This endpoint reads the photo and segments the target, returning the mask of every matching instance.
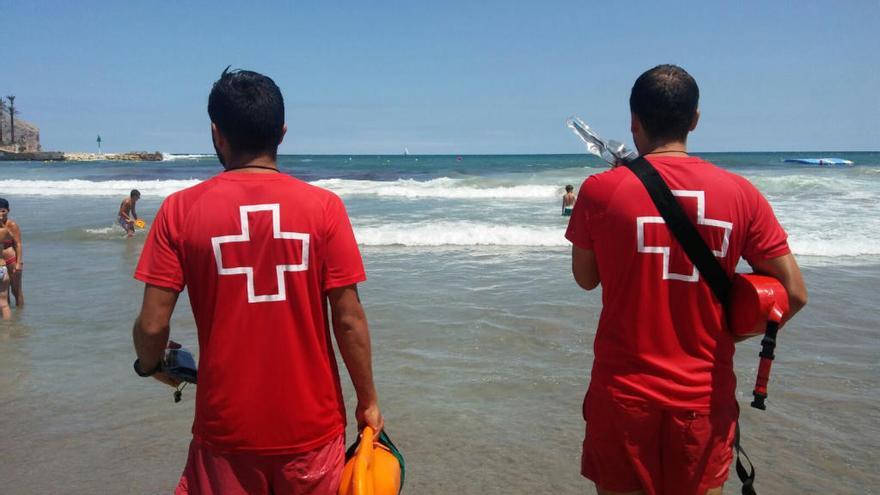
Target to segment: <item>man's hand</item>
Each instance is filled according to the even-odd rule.
[[[23,261],[17,261],[15,265],[15,271],[21,272],[23,269]]]
[[[783,286],[787,292],[789,299],[789,311],[783,320],[782,325],[786,322],[807,304],[808,297],[807,292],[801,271],[793,255],[789,254],[775,258],[756,262],[752,266],[756,273],[770,276],[778,280]]]
[[[358,426],[358,431],[363,430],[364,427],[369,426],[374,429],[378,434],[384,427],[384,419],[376,402],[368,405],[364,405],[359,402],[356,411],[356,418]]]

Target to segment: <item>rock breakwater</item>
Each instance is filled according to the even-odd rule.
[[[142,151],[119,153],[101,153],[61,152],[24,152],[18,153],[8,152],[0,150],[0,161],[75,161],[79,162],[86,161],[163,161],[163,156],[161,152],[148,152]]]

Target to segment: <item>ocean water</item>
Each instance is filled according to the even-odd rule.
[[[601,293],[580,291],[571,279],[560,199],[564,186],[606,169],[598,159],[584,155],[482,156],[345,156],[280,156],[281,170],[338,193],[347,205],[369,274],[361,292],[373,333],[376,380],[388,430],[408,459],[406,494],[592,493],[592,486],[578,475],[582,424],[580,404],[587,387]],[[221,171],[213,155],[171,155],[157,163],[3,163],[0,194],[12,203],[11,215],[24,229],[26,306],[0,325],[0,471],[4,493],[170,493],[177,481],[186,456],[194,394],[185,389],[182,403],[173,404],[170,389],[133,375],[130,328],[139,308],[142,285],[130,278],[145,236],[126,239],[114,220],[119,203],[133,187],[143,192],[137,211],[149,221],[164,197]],[[760,344],[753,340],[739,345],[736,361],[742,410],[743,442],[758,470],[757,486],[762,493],[870,493],[880,487],[880,369],[877,308],[880,273],[880,153],[708,153],[699,155],[748,178],[768,197],[806,274],[811,304],[781,333],[766,412],[748,408]],[[189,302],[182,297],[172,323],[172,337],[198,352]],[[833,156],[854,160],[854,167],[820,167],[781,162],[795,156]],[[729,494],[739,491],[734,473],[726,488]]]

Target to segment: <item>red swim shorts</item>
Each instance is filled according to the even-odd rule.
[[[688,494],[702,494],[709,489],[722,486],[727,479],[732,458],[736,423],[739,411],[735,402],[725,409],[708,412],[664,409],[643,401],[614,397],[605,390],[597,391],[595,386],[587,396],[584,403],[584,417],[587,423],[582,456],[582,474],[602,489],[621,492],[643,490],[649,495]]]
[[[322,446],[306,453],[281,455],[261,455],[253,453],[232,453],[218,452],[193,439],[190,445],[186,467],[175,491],[175,495],[250,495],[255,494],[336,495],[341,479],[345,455],[344,434]]]

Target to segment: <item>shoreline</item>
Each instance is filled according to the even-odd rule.
[[[164,158],[162,153],[157,151],[155,152],[137,151],[118,153],[95,153],[50,151],[44,152],[24,152],[16,153],[4,151],[0,151],[0,161],[66,161],[77,162],[100,161],[163,161]]]

